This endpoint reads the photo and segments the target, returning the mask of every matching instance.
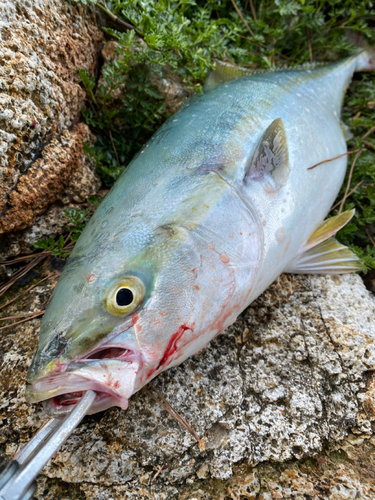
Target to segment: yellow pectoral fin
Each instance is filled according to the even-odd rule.
[[[301,253],[305,252],[310,249],[317,246],[322,242],[333,236],[353,218],[355,211],[354,209],[349,211],[344,212],[338,215],[326,220],[315,230],[301,250]]]

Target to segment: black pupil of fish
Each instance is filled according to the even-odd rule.
[[[119,289],[116,295],[116,301],[118,306],[126,306],[130,305],[133,301],[134,297],[133,293],[130,289],[126,288],[123,288]]]

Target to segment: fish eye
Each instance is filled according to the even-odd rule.
[[[134,295],[131,289],[127,288],[121,288],[117,291],[116,298],[116,302],[119,307],[128,306],[133,302],[134,296]]]
[[[138,307],[143,301],[145,294],[145,287],[141,279],[135,276],[128,276],[130,277],[125,277],[118,280],[111,286],[105,299],[105,306],[108,312],[115,315],[120,316],[128,314]]]

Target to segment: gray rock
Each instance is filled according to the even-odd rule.
[[[351,498],[355,489],[358,498],[369,498],[366,478],[355,477],[331,481],[328,496],[320,496],[316,478],[299,469],[296,460],[318,457],[319,468],[323,449],[344,449],[347,456],[356,456],[358,445],[372,442],[372,423],[375,419],[375,384],[367,374],[375,368],[375,299],[357,275],[330,277],[283,275],[241,315],[233,326],[211,342],[207,348],[178,367],[161,374],[153,383],[172,405],[192,426],[201,438],[199,443],[142,390],[132,397],[127,411],[113,408],[103,413],[87,417],[43,471],[37,498],[46,498],[46,492],[68,488],[68,497],[105,499],[130,498],[254,498],[313,498]],[[21,442],[27,439],[45,419],[40,405],[28,406],[24,400],[24,379],[36,341],[40,320],[36,319],[7,330],[0,344],[6,354],[1,361],[1,399],[3,425],[0,435],[4,456],[10,458]],[[35,293],[22,304],[22,313],[37,310],[51,291],[53,284],[34,288]],[[274,482],[261,479],[263,471],[273,470]],[[16,312],[20,305],[7,308],[7,314]],[[273,461],[281,464],[276,475]]]

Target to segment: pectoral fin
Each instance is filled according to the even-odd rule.
[[[340,125],[344,135],[345,140],[348,141],[354,137],[354,136],[349,127],[342,121],[341,121]]]
[[[262,180],[266,173],[272,176],[277,190],[284,186],[288,178],[290,170],[288,149],[286,133],[282,119],[278,118],[271,123],[261,138],[257,146],[253,155],[249,161],[244,178],[244,183],[248,185],[251,181]]]
[[[288,267],[287,271],[298,274],[339,274],[351,272],[360,271],[362,267],[360,260],[354,253],[345,246],[339,243],[333,236],[340,229],[350,221],[354,214],[354,209],[343,213],[324,221],[312,235],[303,247],[299,256]]]

